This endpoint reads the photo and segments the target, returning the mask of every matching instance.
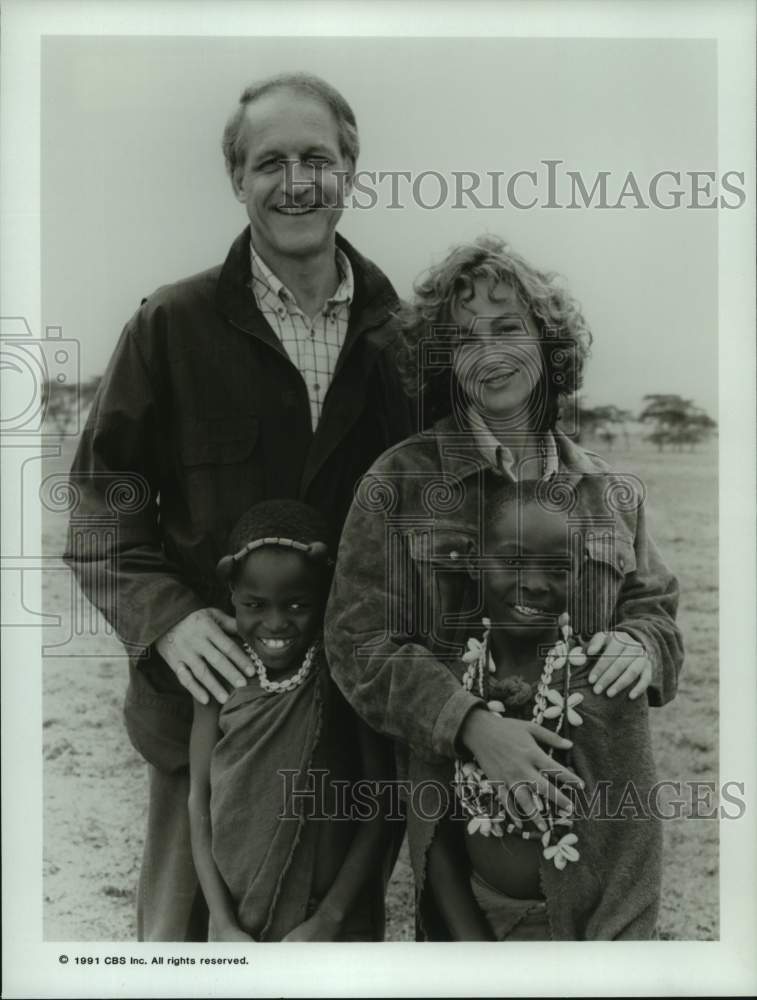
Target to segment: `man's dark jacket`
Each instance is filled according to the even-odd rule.
[[[152,644],[191,611],[210,605],[229,611],[227,591],[215,579],[215,567],[236,519],[253,503],[268,498],[300,498],[323,511],[337,540],[352,499],[356,480],[385,449],[413,432],[410,406],[402,391],[394,365],[397,295],[384,274],[340,237],[336,240],[352,264],[355,286],[348,331],[315,434],[312,429],[306,383],[258,309],[250,285],[249,227],[236,239],[223,265],[162,288],[146,299],[125,328],[98,391],[72,466],[71,479],[81,498],[71,520],[66,556],[85,594],[113,626],[130,652],[130,683],[126,701],[126,719],[132,742],[151,763],[168,771],[185,765],[193,704]]]

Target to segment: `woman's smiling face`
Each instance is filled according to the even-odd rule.
[[[455,352],[453,367],[455,375],[468,400],[490,424],[496,423],[501,430],[522,430],[527,427],[533,394],[543,382],[544,367],[539,342],[539,333],[533,318],[510,284],[501,282],[491,290],[488,281],[479,278],[475,283],[472,299],[456,301],[451,315],[463,341]]]

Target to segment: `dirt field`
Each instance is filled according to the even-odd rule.
[[[72,606],[69,574],[63,569],[50,572],[44,586],[45,612],[60,615],[61,623],[46,630],[45,643],[67,654],[44,657],[43,739],[44,743],[44,849],[45,939],[50,940],[134,940],[135,887],[139,868],[146,800],[145,767],[129,744],[120,719],[126,680],[126,663],[118,641],[101,633],[62,644],[69,633]],[[647,485],[654,535],[662,551],[680,579],[682,594],[679,616],[688,655],[676,701],[652,714],[653,732],[659,777],[676,781],[718,781],[718,716],[717,453],[714,445],[694,453],[658,453],[646,445],[638,444],[609,456],[616,466],[637,473]],[[713,820],[683,818],[665,823],[665,867],[660,932],[667,939],[718,939],[718,823]],[[411,874],[403,853],[393,876],[388,903],[390,941],[413,939]],[[43,551],[51,556],[62,550],[66,518],[62,513],[45,513]],[[65,449],[60,461],[48,463],[46,474],[68,468],[70,448]]]

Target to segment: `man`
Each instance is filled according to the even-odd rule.
[[[131,740],[151,766],[148,825],[138,899],[139,940],[204,940],[207,915],[192,864],[187,811],[187,752],[193,698],[226,700],[225,684],[242,685],[253,668],[237,642],[225,590],[214,578],[232,524],[255,500],[298,497],[321,509],[337,538],[359,477],[382,450],[411,433],[410,413],[392,363],[396,294],[385,276],[335,232],[359,153],[355,116],[344,98],[324,81],[301,73],[271,78],[246,89],[224,132],[223,149],[235,196],[245,206],[250,224],[233,244],[223,265],[155,291],[127,323],[94,403],[72,467],[72,478],[81,496],[76,521],[86,520],[88,542],[71,532],[66,557],[85,592],[132,651],[125,717]],[[115,540],[98,527],[124,473],[145,499],[121,507]]]

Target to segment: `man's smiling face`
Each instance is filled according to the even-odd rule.
[[[246,162],[236,171],[232,181],[237,199],[247,207],[255,247],[270,264],[280,257],[308,259],[333,247],[334,231],[342,212],[343,195],[350,190],[346,178],[352,166],[341,154],[337,122],[325,103],[287,88],[281,88],[268,93],[252,102],[247,108],[242,128],[247,151]]]

